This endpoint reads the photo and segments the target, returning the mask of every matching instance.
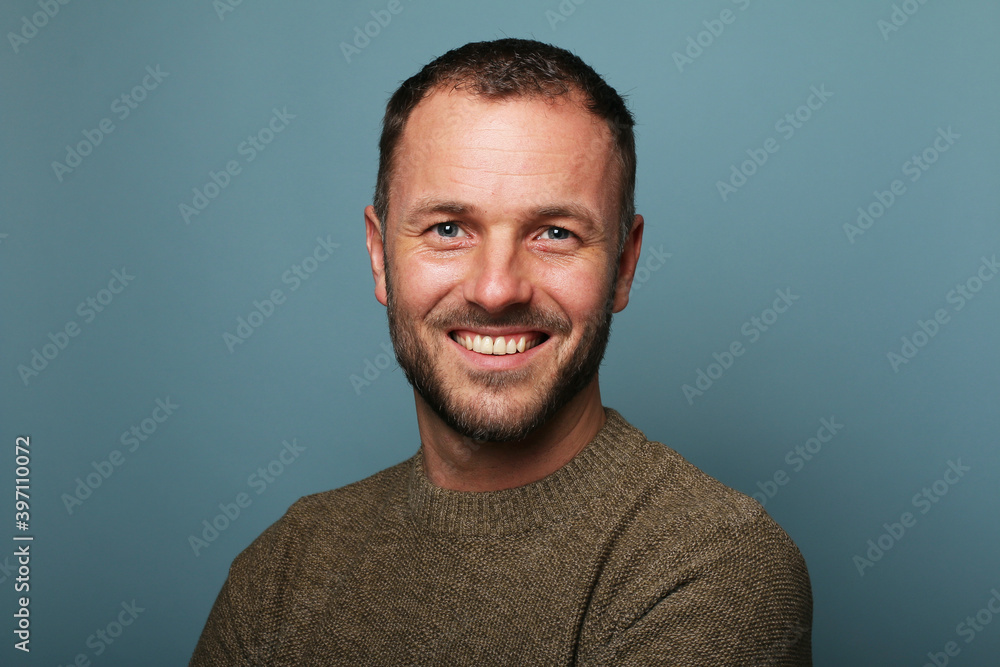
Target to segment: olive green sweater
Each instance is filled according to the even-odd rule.
[[[421,450],[408,460],[345,487],[302,498],[235,559],[192,657],[191,666],[302,665],[706,665],[811,665],[811,591],[805,563],[795,545],[756,502],[709,477],[666,446],[649,440],[610,408],[605,426],[573,460],[547,477],[518,488],[488,492],[462,492],[438,488],[425,476]]]

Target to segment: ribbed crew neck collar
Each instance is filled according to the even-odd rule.
[[[643,433],[631,425],[615,410],[605,407],[606,421],[601,430],[570,462],[548,476],[526,485],[510,489],[481,492],[448,490],[434,485],[423,470],[423,447],[411,458],[408,485],[408,501],[414,522],[429,532],[469,535],[506,534],[528,531],[567,517],[581,510],[581,497],[591,499],[603,495],[648,465],[657,445],[647,441]]]

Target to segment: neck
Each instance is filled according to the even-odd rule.
[[[438,487],[459,491],[494,491],[518,487],[540,480],[567,464],[591,441],[605,423],[597,376],[549,420],[521,441],[477,443],[453,430],[415,393],[418,422],[422,445],[423,463],[428,479]]]

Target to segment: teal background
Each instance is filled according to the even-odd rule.
[[[1000,619],[962,636],[957,625],[982,610],[1000,582],[998,400],[1000,280],[989,282],[959,312],[946,296],[1000,250],[998,191],[1000,6],[990,0],[820,3],[711,0],[681,3],[401,1],[402,11],[348,62],[341,48],[388,2],[272,3],[246,0],[222,14],[211,1],[68,3],[16,51],[9,35],[40,9],[36,1],[12,0],[0,7],[0,111],[0,337],[0,481],[0,607],[6,620],[0,664],[65,665],[82,653],[95,665],[185,665],[232,559],[299,497],[356,481],[412,455],[419,445],[409,386],[380,346],[389,342],[383,309],[373,297],[361,215],[374,186],[379,125],[387,95],[428,60],[462,43],[505,36],[532,37],[574,50],[627,96],[638,121],[638,209],[647,219],[641,270],[628,309],[617,317],[601,380],[605,403],[727,485],[751,494],[782,470],[787,476],[765,507],[797,542],[809,565],[815,598],[814,651],[816,665],[922,665],[953,640],[961,651],[949,664],[990,666],[1000,654]],[[14,440],[31,436],[31,655],[13,649]],[[228,349],[223,336],[276,288],[287,298],[245,342]],[[885,214],[851,244],[844,228],[897,178],[907,187]],[[781,147],[724,202],[716,185],[771,136]],[[233,159],[241,172],[187,225],[178,209]],[[950,318],[912,359],[894,370],[887,357],[941,308]],[[59,181],[51,165],[107,117],[116,128]],[[252,503],[197,555],[188,540],[242,492]],[[939,127],[960,136],[915,183],[902,173],[903,163],[932,144]],[[683,390],[736,340],[746,351],[701,395],[689,402]],[[90,323],[76,309],[123,267],[135,278]],[[81,330],[37,375],[23,379],[18,369],[72,320]],[[125,461],[70,513],[64,497],[116,449]],[[755,343],[740,328],[770,306],[780,288],[800,297]],[[267,125],[275,108],[296,116],[251,163],[237,146]],[[119,438],[167,399],[180,406],[132,453]],[[906,511],[917,522],[861,575],[855,562]],[[923,515],[912,500],[958,459],[969,470]],[[806,102],[814,85],[834,94],[787,140],[774,123]],[[144,611],[99,655],[87,639],[133,601]],[[340,245],[295,291],[281,276],[312,253],[319,237]],[[143,81],[148,65],[168,74],[124,120],[111,102]],[[824,417],[845,426],[798,470],[785,457],[815,435]],[[735,19],[681,69],[674,57],[727,8]],[[293,440],[305,450],[262,487],[248,480]],[[899,29],[882,34],[896,7]]]

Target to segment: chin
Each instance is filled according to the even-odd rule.
[[[460,406],[443,406],[430,403],[435,412],[455,431],[465,437],[482,442],[509,442],[523,440],[545,423],[551,416],[547,406],[522,408],[514,413],[506,406],[493,409],[481,405],[464,407]]]

